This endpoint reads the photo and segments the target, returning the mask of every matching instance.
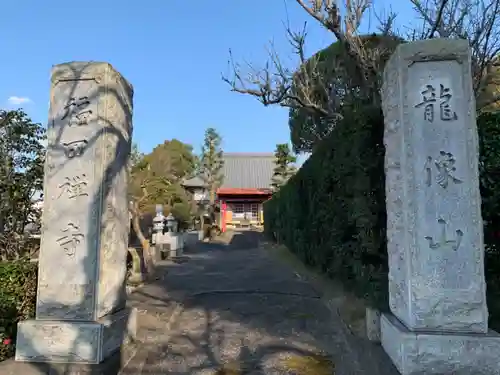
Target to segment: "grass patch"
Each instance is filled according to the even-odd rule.
[[[283,366],[287,371],[291,371],[297,375],[330,375],[335,374],[335,365],[330,359],[325,356],[319,355],[311,355],[307,356],[293,355],[283,361]]]
[[[279,361],[278,365],[279,369],[295,375],[335,375],[335,365],[328,357],[320,354],[302,355],[293,354],[286,357]],[[242,375],[250,373],[253,369],[248,364],[235,361],[225,363],[216,371],[215,375]]]

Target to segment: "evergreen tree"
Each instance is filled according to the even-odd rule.
[[[223,171],[224,162],[223,161],[223,152],[221,146],[222,140],[220,136],[214,128],[208,128],[205,132],[204,142],[202,148],[199,167],[200,169],[200,175],[207,185],[209,194],[210,204],[214,205],[217,190],[222,184],[224,176]]]
[[[294,164],[297,159],[293,154],[288,144],[277,144],[275,152],[275,166],[271,185],[274,191],[278,191],[280,187],[286,183],[291,176],[295,173],[296,169]]]

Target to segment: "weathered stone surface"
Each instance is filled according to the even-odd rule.
[[[384,72],[383,107],[386,125],[384,140],[386,151],[385,169],[386,173],[387,232],[390,271],[389,276],[390,306],[392,312],[411,330],[470,332],[487,333],[487,312],[485,290],[483,233],[478,176],[478,145],[475,112],[475,106],[470,67],[470,54],[467,41],[433,39],[401,45],[390,59]]]
[[[170,249],[173,250],[180,252],[184,246],[184,238],[182,233],[171,233],[170,236]]]
[[[18,329],[15,360],[19,361],[42,362],[70,362],[99,363],[100,361],[102,336],[102,326],[97,323],[49,321],[34,320],[19,322]]]
[[[66,363],[68,362],[97,364],[112,355],[122,344],[135,337],[137,332],[137,313],[135,309],[129,309],[125,308],[96,322],[79,322],[34,320],[24,321],[18,324],[15,361]]]
[[[108,63],[74,62],[55,66],[52,72],[51,102],[48,131],[48,148],[45,175],[45,192],[42,239],[41,244],[37,319],[86,320],[96,319],[124,307],[126,263],[126,253],[129,225],[127,194],[127,162],[130,151],[131,135],[132,88]],[[57,265],[58,273],[52,272]]]
[[[132,127],[132,101],[133,91],[131,85],[107,63],[89,62],[74,62],[55,66],[52,71],[52,80],[44,188],[44,208],[42,220],[42,234],[39,267],[36,320],[21,323],[16,354],[18,360],[98,363],[119,346],[117,335],[122,335],[129,318],[125,310],[126,290],[125,284],[127,248],[129,236],[129,218],[127,194],[127,169],[130,152]],[[103,323],[98,322],[105,316]]]
[[[100,362],[111,356],[114,352],[120,348],[122,344],[130,341],[130,339],[135,339],[137,335],[137,310],[135,309],[124,308],[119,311],[100,319],[99,322],[101,324],[103,332],[102,337],[101,353]]]
[[[383,314],[381,318],[381,341],[384,348],[391,359],[402,375],[495,375],[500,374],[500,364],[498,357],[500,350],[500,335],[492,331],[487,334],[478,333],[474,334],[449,334],[421,333],[409,331],[395,316]]]
[[[365,320],[366,326],[366,335],[369,340],[373,342],[380,342],[380,319],[381,315],[379,310],[373,308],[367,307],[366,310]]]

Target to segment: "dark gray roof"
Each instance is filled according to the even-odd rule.
[[[198,176],[195,176],[189,179],[185,179],[182,183],[183,186],[196,188],[199,187],[203,187],[206,185],[202,178]]]
[[[224,161],[224,180],[221,188],[260,188],[265,189],[270,188],[274,168],[275,157],[273,153],[224,153],[223,157]]]

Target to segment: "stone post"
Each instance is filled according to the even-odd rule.
[[[15,359],[19,361],[85,363],[99,363],[118,349],[128,334],[133,334],[135,329],[135,312],[125,308],[126,296],[125,280],[129,227],[129,216],[127,200],[127,165],[131,147],[133,90],[131,85],[107,63],[91,62],[72,62],[52,67],[52,73],[48,130],[48,149],[46,155],[41,247],[39,261],[36,319],[19,323]]]
[[[476,126],[476,112],[471,73],[471,58],[468,42],[464,40],[434,39],[400,45],[387,64],[384,72],[383,97],[386,154],[385,159],[390,309],[393,314],[384,314],[381,319],[381,341],[384,348],[402,374],[500,374],[500,336],[489,330],[484,267],[484,251],[478,171],[478,138]]]

